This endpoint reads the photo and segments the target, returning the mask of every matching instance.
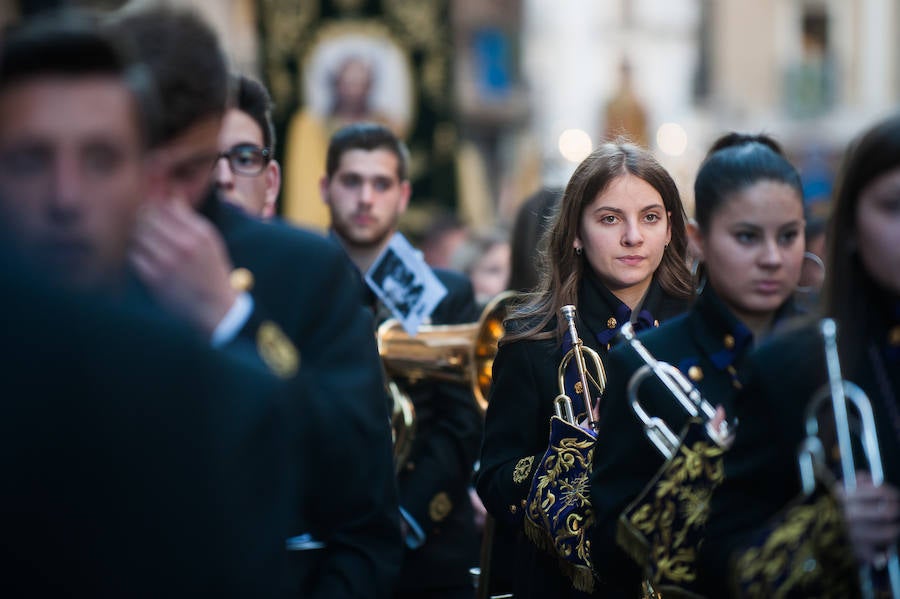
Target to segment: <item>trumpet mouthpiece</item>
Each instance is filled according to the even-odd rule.
[[[832,337],[836,335],[836,324],[834,320],[830,318],[825,318],[820,321],[820,330],[825,337]]]
[[[574,305],[564,305],[559,309],[562,315],[566,321],[570,322],[574,320],[576,309]]]

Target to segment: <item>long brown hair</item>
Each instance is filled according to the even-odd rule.
[[[690,298],[692,291],[686,261],[687,240],[685,226],[685,213],[676,184],[668,173],[649,152],[623,140],[600,145],[578,166],[567,184],[555,218],[545,240],[542,269],[539,286],[511,315],[507,322],[507,330],[512,331],[501,341],[508,342],[526,338],[540,339],[563,335],[565,323],[558,323],[555,333],[546,329],[559,307],[568,304],[576,305],[579,286],[585,269],[586,259],[574,252],[574,241],[580,229],[585,210],[616,178],[629,174],[637,177],[648,183],[660,194],[669,217],[671,228],[671,239],[655,275],[662,289],[669,295],[680,298]]]
[[[857,251],[857,209],[860,196],[868,185],[883,174],[900,167],[900,113],[876,124],[861,135],[848,147],[839,172],[827,243],[828,271],[823,288],[823,307],[825,314],[836,319],[840,326],[842,362],[865,354],[863,345],[866,332],[865,320],[872,311],[872,306],[876,298],[877,286],[865,269]]]

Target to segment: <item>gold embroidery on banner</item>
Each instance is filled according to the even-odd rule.
[[[435,522],[441,522],[447,517],[452,510],[452,503],[446,492],[440,492],[433,497],[429,504],[429,517]]]
[[[660,473],[635,502],[630,505],[620,517],[617,542],[634,559],[648,571],[649,582],[658,590],[664,590],[667,586],[679,588],[696,580],[696,565],[698,541],[709,517],[710,501],[713,491],[724,480],[723,449],[705,441],[697,441],[690,444],[682,443],[677,454],[663,466]]]
[[[274,374],[282,378],[290,378],[296,374],[299,366],[300,359],[297,350],[278,325],[270,321],[265,321],[260,326],[257,333],[257,349],[262,359]]]
[[[516,484],[520,484],[528,480],[534,460],[534,456],[529,456],[519,460],[516,465],[513,474],[513,480]]]
[[[739,596],[757,598],[791,596],[814,596],[831,598],[852,597],[858,594],[855,560],[850,550],[839,508],[831,495],[823,492],[818,498],[791,506],[781,517],[778,523],[759,544],[755,544],[739,553],[733,563],[732,569]]]
[[[525,518],[525,533],[539,547],[558,556],[561,569],[571,580],[576,589],[590,593],[594,587],[593,571],[590,553],[590,540],[587,533],[594,521],[593,512],[590,500],[590,477],[595,442],[593,438],[562,437],[555,444],[551,444],[541,463],[539,471],[544,473],[534,479]]]

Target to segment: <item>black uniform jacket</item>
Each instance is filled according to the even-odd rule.
[[[726,479],[713,497],[707,540],[701,553],[701,575],[707,596],[726,596],[730,587],[725,580],[734,548],[742,543],[748,533],[757,529],[800,494],[800,485],[797,452],[805,433],[805,412],[810,398],[828,383],[822,338],[816,326],[811,324],[776,337],[755,351],[748,364],[745,386],[738,399],[737,414],[740,420],[734,447],[725,455]],[[856,384],[866,393],[872,403],[886,481],[900,487],[900,311],[900,305],[871,306],[863,334],[866,342],[861,351],[851,357],[841,352],[843,378]],[[841,347],[841,330],[838,322],[838,346]]]
[[[406,548],[397,590],[408,593],[419,592],[426,593],[430,589],[472,586],[468,570],[478,564],[478,540],[475,528],[473,511],[468,493],[482,432],[482,419],[470,386],[425,380],[414,383],[401,379],[396,382],[409,394],[414,406],[416,419],[416,433],[408,460],[397,475],[400,505],[418,524],[425,536],[424,544],[416,548]],[[435,274],[447,290],[447,294],[430,315],[430,323],[435,325],[471,323],[478,319],[473,290],[467,277],[449,270],[434,269]],[[376,320],[384,320],[390,314],[367,288],[364,298],[367,304],[376,309]]]
[[[541,552],[522,536],[522,509],[531,485],[533,472],[547,448],[554,398],[560,393],[557,372],[563,353],[559,340],[552,338],[540,340],[523,340],[501,345],[493,365],[493,383],[486,417],[480,467],[476,480],[478,492],[488,511],[496,520],[495,553],[514,554],[507,573],[513,580],[499,581],[519,597],[563,597],[575,593],[567,579],[560,573],[555,560]],[[578,332],[585,345],[597,351],[605,362],[608,347],[601,340],[612,339],[622,319],[624,305],[592,273],[585,275],[579,291],[576,317]],[[687,302],[667,296],[654,279],[641,311],[653,327],[654,321],[663,321],[685,311]],[[556,320],[549,325],[555,329]]]
[[[0,454],[3,482],[0,497],[0,593],[4,596],[152,597],[281,597],[284,556],[284,526],[290,514],[293,489],[285,480],[298,461],[287,449],[290,427],[308,431],[328,416],[329,404],[312,401],[306,421],[298,422],[285,395],[293,381],[283,381],[262,368],[209,348],[209,342],[171,318],[105,297],[80,295],[41,282],[38,270],[13,262],[3,249],[4,267],[0,282],[0,312],[5,320],[0,330],[0,375],[4,383]]]
[[[643,426],[633,411],[626,387],[636,370],[645,364],[632,347],[623,343],[612,350],[607,359],[609,383],[602,405],[591,485],[591,494],[596,523],[592,537],[593,564],[609,592],[631,597],[637,596],[641,573],[615,542],[619,516],[632,501],[636,499],[666,460],[645,435]],[[740,386],[739,371],[753,344],[752,334],[723,304],[711,287],[707,287],[688,312],[655,329],[639,334],[639,340],[657,360],[668,362],[680,370],[713,406],[723,406],[730,421],[735,415],[734,399]],[[645,411],[664,420],[676,435],[680,437],[689,417],[657,378],[650,376],[639,388],[640,402]]]
[[[221,232],[234,267],[251,271],[254,311],[241,334],[262,343],[260,333],[267,321],[276,323],[299,351],[299,370],[315,377],[315,393],[321,393],[336,404],[340,417],[326,427],[321,447],[310,453],[302,439],[296,444],[302,460],[303,494],[289,536],[310,533],[315,540],[326,544],[323,550],[291,551],[291,592],[306,597],[386,597],[394,584],[401,558],[396,488],[393,472],[390,430],[381,364],[374,341],[371,314],[359,304],[358,280],[346,255],[324,237],[276,222],[263,222],[224,202],[212,192],[201,210]],[[302,406],[305,393],[297,394]]]

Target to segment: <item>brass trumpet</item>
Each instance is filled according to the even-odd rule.
[[[477,322],[454,325],[421,325],[415,336],[410,336],[396,319],[386,320],[376,331],[377,347],[390,382],[388,386],[393,402],[392,425],[394,436],[394,457],[398,468],[406,461],[415,436],[415,410],[409,397],[394,380],[402,379],[412,384],[422,380],[436,380],[470,385],[478,407],[483,413],[487,408],[490,387],[492,380],[492,364],[497,352],[498,343],[504,332],[503,323],[512,301],[516,296],[515,292],[508,291],[497,295],[487,304]]]
[[[824,467],[824,447],[819,437],[818,412],[826,400],[831,402],[840,459],[843,486],[846,491],[853,491],[856,487],[856,464],[854,459],[848,410],[848,402],[854,406],[860,418],[860,440],[874,486],[881,486],[884,482],[884,473],[871,403],[865,392],[856,385],[842,378],[840,362],[837,346],[837,326],[834,320],[826,318],[820,321],[819,328],[823,338],[828,376],[828,383],[816,392],[806,410],[806,428],[807,438],[800,449],[800,467],[804,490],[808,493],[815,487],[814,474],[815,469]],[[900,598],[900,565],[896,545],[887,550],[885,558],[892,597]],[[872,571],[867,567],[860,570],[860,578],[863,598],[875,597],[872,581]]]
[[[707,435],[719,447],[728,448],[733,440],[733,432],[725,420],[718,427],[712,426],[717,410],[701,394],[699,390],[676,368],[669,363],[658,361],[636,337],[632,323],[627,321],[621,328],[621,334],[645,363],[636,371],[627,384],[627,394],[633,410],[642,423],[647,437],[667,460],[674,456],[681,442],[679,438],[663,420],[658,417],[650,416],[641,405],[638,393],[640,385],[650,376],[655,376],[660,380],[689,416],[703,419]]]
[[[560,308],[561,315],[565,319],[573,347],[565,354],[558,367],[558,385],[560,393],[554,400],[554,409],[557,416],[570,424],[579,425],[576,421],[571,398],[565,392],[565,373],[570,363],[574,358],[580,379],[576,384],[576,392],[580,393],[583,397],[585,407],[589,414],[593,414],[592,409],[606,388],[606,373],[599,355],[592,348],[584,346],[583,342],[579,337],[575,324],[576,307],[572,305],[566,305]],[[593,363],[595,376],[588,370],[585,356],[589,356]],[[592,400],[590,390],[590,384],[597,390],[597,397]],[[593,426],[593,417],[589,418]]]

